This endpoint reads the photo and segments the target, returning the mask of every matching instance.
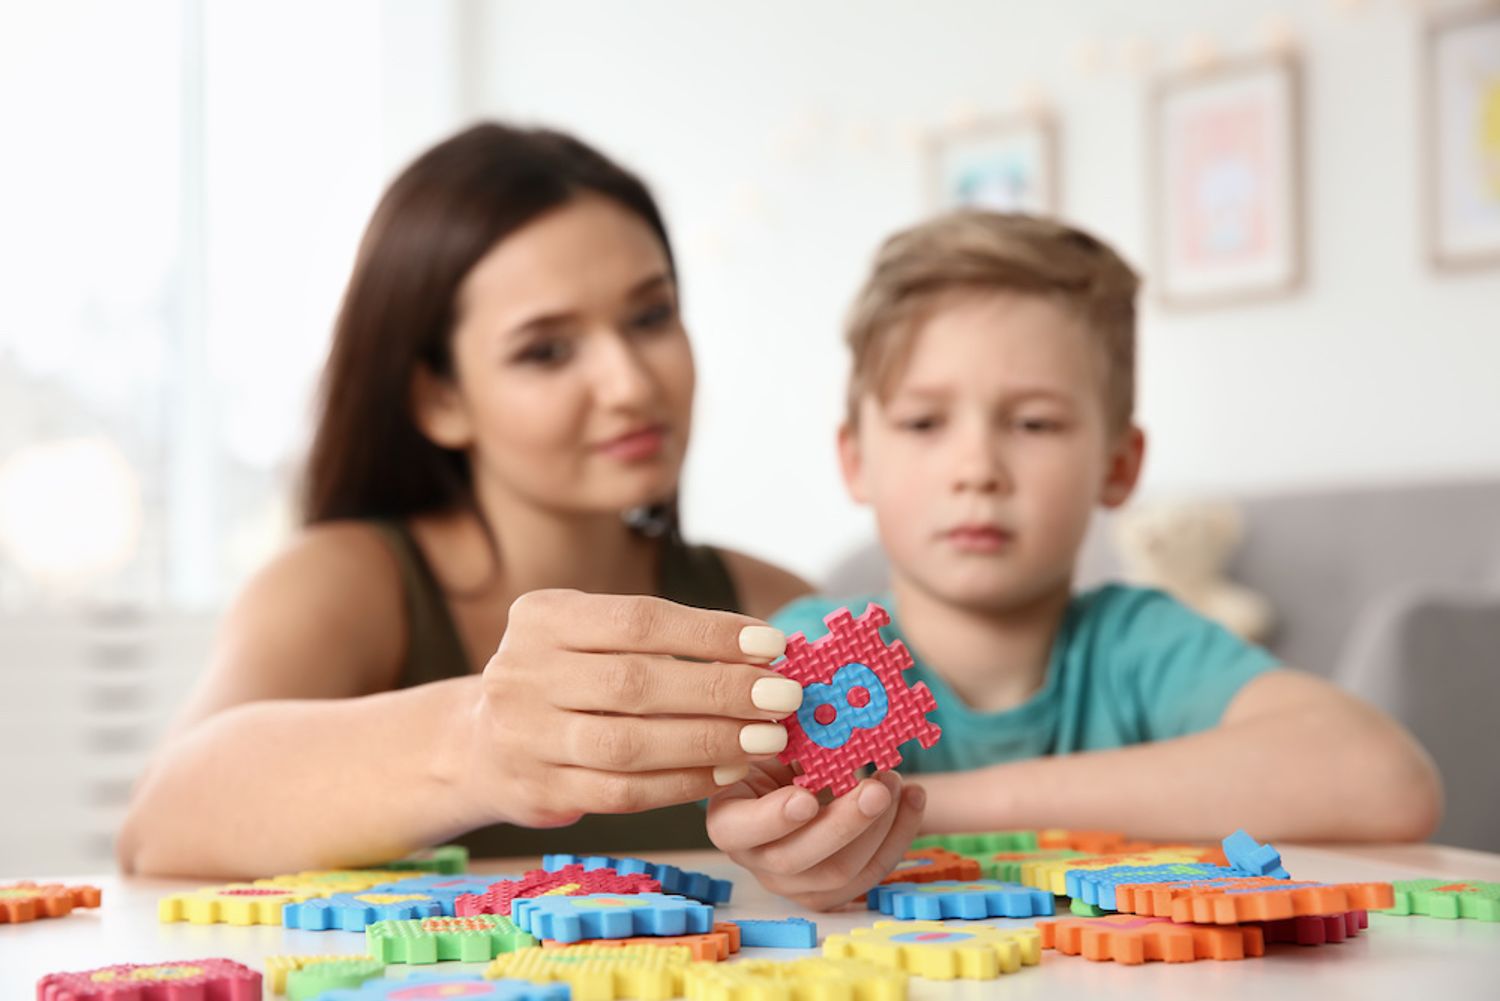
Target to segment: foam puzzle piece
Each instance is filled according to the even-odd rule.
[[[121,964],[84,971],[47,974],[37,982],[36,1001],[86,1001],[93,999],[126,1001],[261,1001],[263,979],[261,973],[229,959],[214,958],[153,964]]]
[[[290,1001],[313,1001],[334,990],[358,987],[368,981],[383,977],[387,966],[382,962],[366,956],[311,964],[289,972],[286,979],[286,994]]]
[[[513,908],[513,918],[518,926],[539,938],[571,943],[587,938],[623,938],[637,936],[674,936],[709,932],[714,922],[714,909],[710,906],[678,896],[655,893],[629,895],[613,894],[593,894],[582,896],[553,896],[516,899]]]
[[[1007,882],[1022,882],[1022,868],[1024,864],[1072,859],[1090,858],[1087,853],[1064,849],[1037,850],[995,852],[980,861],[985,877]]]
[[[427,894],[415,893],[379,893],[366,891],[358,893],[339,893],[327,898],[315,898],[302,902],[285,904],[281,923],[287,928],[319,931],[334,930],[361,932],[371,923],[382,920],[400,920],[444,915],[442,901]]]
[[[686,947],[660,948],[640,945],[627,947],[572,946],[556,950],[529,950],[500,957],[486,970],[486,977],[519,979],[537,983],[559,983],[569,985],[573,1001],[614,1001],[627,998],[639,1001],[667,1001],[682,994],[684,969],[694,960]]]
[[[1176,923],[1166,919],[1115,914],[1097,918],[1068,918],[1037,922],[1043,947],[1069,955],[1081,955],[1093,961],[1112,961],[1125,965],[1138,965],[1147,961],[1190,962],[1202,959],[1235,960],[1264,955],[1264,937],[1260,927],[1252,925],[1226,927]]]
[[[909,976],[905,972],[865,961],[849,959],[808,958],[788,961],[764,960],[744,960],[730,964],[692,964],[684,972],[685,996],[693,1001],[906,1001]]]
[[[372,868],[386,870],[443,875],[457,875],[467,872],[469,861],[469,849],[463,845],[451,844],[438,846],[378,865]]]
[[[748,947],[782,948],[789,949],[816,949],[818,942],[818,929],[815,923],[806,919],[793,916],[781,920],[739,919],[733,922],[739,929],[743,944]]]
[[[367,982],[358,988],[330,991],[317,1001],[436,1001],[450,1001],[455,998],[464,1001],[569,1001],[568,987],[562,984],[537,984],[516,980],[486,980],[480,976],[454,973],[415,975],[400,979],[385,979]]]
[[[513,901],[519,898],[556,895],[579,896],[604,893],[625,894],[658,893],[661,886],[657,880],[641,873],[622,875],[611,868],[586,869],[581,865],[574,864],[562,867],[554,872],[531,870],[516,880],[503,880],[493,883],[482,894],[464,894],[459,896],[454,905],[454,913],[460,916],[490,913],[505,915],[511,913]]]
[[[1492,922],[1500,921],[1500,883],[1469,880],[1418,879],[1395,881],[1392,907],[1388,912],[1397,915],[1412,915],[1446,919],[1469,919]]]
[[[1368,916],[1365,910],[1356,910],[1340,915],[1324,915],[1302,916],[1260,923],[1266,944],[1291,943],[1306,946],[1311,946],[1342,942],[1357,935],[1362,930],[1368,927]]]
[[[390,871],[374,870],[312,870],[257,879],[251,885],[262,887],[318,891],[318,895],[329,895],[339,892],[358,892],[394,882],[415,878],[418,874],[407,877]]]
[[[715,878],[705,873],[683,870],[675,866],[657,863],[638,858],[597,855],[548,854],[543,856],[542,868],[551,873],[572,865],[582,865],[586,871],[608,868],[622,875],[641,874],[656,880],[660,885],[660,892],[682,896],[708,904],[727,904],[731,899],[733,887],[732,880]]]
[[[25,881],[0,885],[0,924],[29,922],[33,920],[64,917],[77,908],[96,908],[100,906],[102,894],[100,888],[90,885],[77,885],[71,886],[55,883],[39,883]]]
[[[1125,865],[1154,865],[1178,862],[1222,862],[1222,853],[1216,849],[1187,848],[1177,847],[1137,852],[1094,855],[1081,858],[1042,860],[1022,862],[1020,883],[1058,895],[1067,895],[1066,878],[1068,873],[1075,870],[1096,870]]]
[[[885,884],[930,882],[943,880],[954,881],[973,880],[981,878],[981,866],[978,860],[938,847],[909,850],[891,872],[881,882]]]
[[[352,980],[346,983],[331,983],[318,990],[310,990],[308,985],[317,981],[299,981],[304,985],[293,992],[289,986],[291,976],[299,971],[323,966],[338,967],[350,964],[345,968],[352,972],[356,964],[377,969],[371,976],[380,976],[386,965],[366,955],[328,955],[273,955],[265,957],[263,961],[266,989],[273,994],[290,996],[295,1001],[308,997],[314,997],[323,990],[346,986],[355,986],[364,980]]]
[[[987,926],[952,927],[933,921],[882,921],[869,928],[858,928],[845,935],[830,935],[824,945],[824,955],[833,958],[858,958],[928,979],[992,979],[1004,973],[1014,973],[1023,966],[1035,966],[1040,962],[1041,937],[1035,928],[1003,929]]]
[[[1104,916],[1107,912],[1102,908],[1079,899],[1075,898],[1069,901],[1069,911],[1073,916],[1091,918]]]
[[[437,899],[442,904],[444,916],[454,916],[457,898],[469,894],[482,895],[498,882],[504,881],[505,877],[497,875],[418,875],[369,887],[367,892],[398,894],[410,893],[423,894]]]
[[[440,961],[487,962],[499,954],[535,947],[537,939],[518,927],[510,918],[496,915],[481,915],[470,917],[437,917],[376,922],[366,927],[366,945],[370,955],[387,963],[428,964]]]
[[[1261,844],[1241,828],[1222,840],[1222,848],[1231,866],[1251,875],[1287,879],[1291,876],[1283,866],[1279,853],[1270,844]]]
[[[924,835],[913,840],[911,848],[916,849],[938,847],[959,854],[981,859],[998,852],[1012,852],[1033,851],[1038,849],[1038,832],[1026,830]]]
[[[968,882],[947,881],[919,884],[890,884],[874,887],[867,896],[867,907],[902,920],[983,919],[1001,917],[1022,918],[1054,914],[1054,896],[1050,893],[1021,885],[990,880]]]
[[[1076,869],[1065,872],[1065,892],[1069,897],[1108,911],[1118,910],[1115,897],[1115,887],[1126,884],[1153,884],[1197,881],[1216,878],[1246,878],[1252,874],[1234,868],[1213,865],[1209,863],[1177,862],[1151,866],[1116,866],[1100,869]]]
[[[1150,850],[1158,846],[1152,842],[1128,838],[1122,831],[1045,829],[1037,833],[1037,849],[1059,849],[1080,851],[1090,854],[1117,854]]]
[[[189,922],[194,924],[267,925],[281,925],[284,906],[323,896],[325,892],[315,887],[291,888],[237,884],[228,885],[166,896],[158,902],[158,918],[161,923]]]
[[[717,962],[725,960],[731,955],[740,951],[742,941],[740,928],[736,923],[716,921],[708,933],[675,936],[644,936],[616,939],[583,939],[575,943],[566,943],[549,940],[542,941],[543,948],[551,950],[582,948],[594,946],[608,948],[640,945],[652,947],[687,947],[695,961]]]
[[[1247,877],[1236,879],[1212,879],[1185,883],[1123,884],[1115,888],[1118,911],[1165,918],[1184,923],[1219,924],[1278,920],[1299,916],[1340,914],[1353,910],[1390,908],[1395,900],[1391,883],[1350,883],[1340,884],[1300,883],[1268,877]]]
[[[887,645],[878,631],[891,620],[884,607],[871,603],[857,621],[847,609],[838,609],[823,619],[830,632],[811,645],[800,632],[789,637],[784,658],[770,667],[804,686],[803,706],[782,721],[788,732],[788,744],[777,758],[783,763],[802,767],[794,783],[813,792],[828,789],[840,796],[857,785],[856,770],[870,763],[883,770],[893,769],[902,762],[899,745],[915,738],[924,749],[933,746],[941,736],[940,728],[924,717],[937,707],[933,695],[923,682],[908,688],[902,674],[914,665],[910,654],[900,640]]]

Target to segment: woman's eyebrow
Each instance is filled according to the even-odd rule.
[[[675,287],[675,283],[671,275],[666,272],[658,272],[642,280],[632,287],[627,294],[627,298],[634,299],[662,290]]]

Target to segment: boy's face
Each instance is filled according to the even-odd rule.
[[[1070,586],[1074,562],[1095,505],[1117,506],[1129,496],[1139,471],[1144,439],[1138,428],[1111,435],[1104,413],[1102,357],[1081,321],[1047,299],[1023,294],[989,292],[960,295],[942,303],[918,333],[907,364],[884,403],[872,394],[860,401],[858,428],[840,431],[840,453],[846,482],[855,500],[871,505],[897,582],[917,587],[945,603],[986,611],[1015,608]]]

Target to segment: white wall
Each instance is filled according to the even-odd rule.
[[[1158,70],[1181,67],[1184,48],[1199,34],[1228,56],[1255,51],[1277,17],[1305,50],[1308,285],[1294,298],[1258,306],[1169,315],[1148,304],[1142,328],[1142,418],[1154,438],[1145,489],[1157,493],[1274,489],[1331,483],[1500,475],[1500,270],[1438,277],[1427,268],[1420,242],[1417,79],[1422,38],[1420,4],[1391,0],[1360,3],[1158,0],[1148,3],[841,0],[706,4],[683,0],[610,3],[494,1],[471,9],[480,59],[470,97],[478,113],[553,124],[576,131],[643,172],[663,196],[683,257],[686,309],[698,350],[702,388],[684,503],[693,535],[750,548],[813,575],[867,530],[867,519],[844,500],[831,445],[844,375],[839,319],[879,238],[923,213],[921,161],[911,136],[961,111],[1015,111],[1029,86],[1048,96],[1061,119],[1064,214],[1110,238],[1142,266],[1147,259],[1146,151],[1149,70],[1130,71],[1119,53],[1147,51]],[[1085,73],[1079,52],[1098,45],[1106,65]]]

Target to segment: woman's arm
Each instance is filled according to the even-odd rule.
[[[813,592],[812,586],[794,574],[759,559],[731,550],[720,550],[727,569],[739,593],[745,613],[756,618],[767,619],[789,602]]]
[[[1258,676],[1238,693],[1215,729],[1180,738],[1124,748],[1007,763],[972,772],[921,776],[929,795],[924,830],[948,832],[1051,827],[1120,829],[1137,836],[1161,839],[1216,839],[1241,826],[1261,838],[1312,841],[1401,841],[1425,839],[1436,828],[1442,813],[1442,782],[1429,757],[1404,729],[1373,707],[1317,678],[1287,669]]]

